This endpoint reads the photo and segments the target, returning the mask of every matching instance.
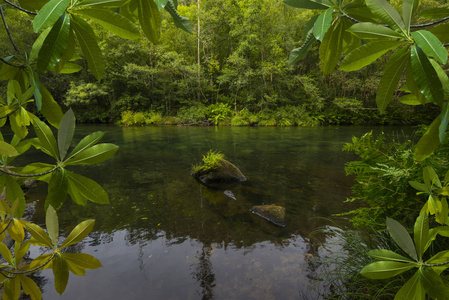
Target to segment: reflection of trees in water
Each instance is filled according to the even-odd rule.
[[[213,272],[212,264],[210,260],[210,256],[213,250],[211,246],[203,245],[201,249],[201,253],[198,257],[198,263],[194,272],[192,272],[193,277],[198,281],[201,288],[202,298],[204,300],[208,299],[212,299],[214,294],[213,288],[215,287],[215,276]]]

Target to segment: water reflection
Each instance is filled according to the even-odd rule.
[[[324,237],[308,236],[316,228],[326,224],[325,218],[348,209],[343,203],[353,179],[345,177],[343,168],[346,161],[353,158],[351,154],[341,152],[342,144],[350,141],[352,134],[360,135],[367,130],[363,128],[206,128],[162,127],[131,128],[86,126],[77,131],[77,139],[95,130],[107,130],[106,140],[120,145],[119,153],[111,160],[94,167],[79,167],[76,171],[99,182],[109,192],[111,205],[97,205],[89,203],[85,208],[67,201],[59,213],[62,235],[66,235],[78,223],[90,217],[96,217],[95,228],[89,238],[72,250],[88,253],[100,259],[104,267],[98,270],[87,271],[85,277],[71,277],[63,299],[315,299],[320,296],[320,286],[310,287],[316,268],[310,258],[320,255],[318,245]],[[190,176],[191,165],[198,162],[211,147],[224,153],[249,179],[231,190],[237,200],[231,199],[220,190],[211,190],[201,185]],[[280,228],[249,212],[252,205],[275,204],[286,207],[286,228]],[[48,284],[44,286],[44,299],[60,299],[53,288],[53,278],[49,275]],[[39,200],[33,220],[38,223],[43,223],[43,201]],[[46,187],[43,183],[30,195],[32,200],[43,199]],[[33,256],[41,250],[33,249]]]

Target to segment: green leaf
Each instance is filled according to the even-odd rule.
[[[36,224],[32,223],[28,223],[27,222],[26,227],[28,231],[34,239],[38,242],[40,246],[48,247],[54,249],[54,246],[50,238],[41,227]]]
[[[423,255],[425,251],[425,249],[429,239],[429,223],[427,213],[421,213],[419,217],[417,219],[414,226],[414,241],[415,243],[418,256],[418,259],[421,260]]]
[[[329,8],[319,15],[313,27],[313,33],[316,39],[322,41],[327,31],[331,26],[333,15],[333,7]]]
[[[41,85],[42,101],[42,105],[41,112],[50,124],[56,128],[58,128],[61,121],[63,115],[62,111],[60,107],[54,99],[50,92],[48,91],[46,87]]]
[[[88,8],[90,9],[77,10],[76,12],[87,16],[94,21],[103,27],[107,30],[116,35],[123,38],[132,40],[140,38],[140,33],[138,27],[132,22],[130,20],[119,14],[105,9],[98,9]]]
[[[26,206],[24,194],[20,186],[15,179],[14,179],[10,176],[2,175],[6,176],[5,181],[5,190],[6,198],[9,202],[14,204],[17,200],[18,202],[18,207],[17,211],[13,212],[14,216],[15,216],[20,219],[23,215],[25,211],[25,206]]]
[[[409,259],[390,250],[380,249],[376,249],[368,252],[369,256],[378,260],[390,261],[405,262],[414,262]]]
[[[83,67],[77,64],[73,63],[65,63],[63,67],[59,70],[59,73],[66,74],[71,74],[76,73],[82,70],[83,68]]]
[[[443,64],[447,64],[448,56],[447,51],[440,41],[435,35],[428,31],[424,30],[420,30],[411,33],[412,37],[413,37],[416,43],[422,50],[426,55],[434,58],[438,61]]]
[[[104,63],[102,54],[96,40],[96,37],[93,30],[87,22],[76,16],[72,15],[72,23],[74,31],[79,43],[83,53],[86,58],[90,70],[97,80],[100,80],[104,75]]]
[[[68,156],[68,160],[69,159],[75,156],[94,145],[99,141],[101,140],[105,133],[101,131],[97,131],[83,138],[72,151]]]
[[[63,14],[70,3],[70,0],[51,0],[45,4],[39,12],[37,16],[34,18],[33,23],[34,32],[36,33],[40,31],[45,27],[54,24],[59,18]]]
[[[109,198],[107,194],[104,190],[99,184],[92,180],[83,176],[70,172],[69,171],[67,175],[69,182],[69,193],[72,199],[77,203],[81,205],[85,205],[87,200],[100,204],[109,204]]]
[[[419,15],[424,18],[433,19],[442,19],[449,16],[449,8],[445,8],[439,7],[441,8],[434,8],[428,9],[421,11]]]
[[[128,1],[129,0],[81,0],[83,1],[79,1],[78,5],[75,7],[93,7],[110,8],[114,8],[121,7],[124,3]]]
[[[14,267],[15,265],[14,259],[12,254],[6,245],[2,242],[0,242],[0,253],[3,258],[10,266]]]
[[[410,59],[409,53],[409,47],[404,47],[392,55],[389,60],[385,68],[384,73],[380,82],[379,85],[376,97],[376,101],[377,105],[381,112],[384,112],[388,105],[391,101],[399,81]]]
[[[91,255],[83,253],[64,253],[64,258],[68,261],[66,262],[70,262],[83,269],[87,269],[91,270],[96,269],[102,267],[100,261]]]
[[[413,72],[413,76],[421,92],[426,98],[435,103],[441,103],[443,100],[443,88],[441,82],[438,77],[438,75],[430,62],[426,56],[423,52],[417,45],[413,45],[411,49],[411,64]]]
[[[347,72],[352,71],[358,70],[370,64],[390,50],[396,49],[398,47],[407,44],[407,42],[399,41],[382,40],[380,41],[373,41],[367,44],[362,45],[349,53],[343,60],[341,64],[339,69]]]
[[[37,136],[41,144],[42,148],[43,151],[59,161],[59,157],[58,152],[56,140],[50,128],[43,122],[39,120],[34,120],[33,125],[34,128]]]
[[[63,116],[59,127],[58,134],[58,147],[61,161],[63,161],[71,144],[74,135],[75,129],[75,124],[76,118],[71,108]]]
[[[433,168],[434,167],[428,166],[423,169],[423,178],[425,183],[429,190],[429,191],[436,186],[436,187],[441,188],[442,188],[442,185],[440,181],[438,176]]]
[[[393,277],[401,273],[409,270],[418,265],[415,263],[406,263],[391,261],[377,261],[366,266],[359,272],[366,277],[372,279],[384,279]]]
[[[315,9],[326,9],[333,6],[331,2],[327,0],[285,0],[284,3],[288,5],[296,8]]]
[[[415,260],[418,260],[416,250],[410,235],[404,227],[400,223],[393,219],[387,217],[386,222],[387,228],[390,234],[393,239],[398,245],[402,250]]]
[[[425,97],[421,92],[414,78],[413,69],[412,71],[411,61],[410,61],[406,71],[406,78],[407,88],[414,94],[416,98],[421,104],[430,103],[430,100],[425,98]]]
[[[15,244],[15,250],[14,250],[16,266],[20,266],[19,265],[22,259],[27,253],[29,249],[31,244],[27,242],[21,244],[17,242]],[[26,226],[26,225],[27,224],[23,225]]]
[[[58,246],[59,228],[59,223],[56,211],[53,207],[53,206],[49,205],[46,212],[46,225],[48,233],[48,234],[55,248],[59,247]]]
[[[414,181],[409,181],[410,186],[411,186],[417,190],[421,191],[422,192],[429,193],[431,192],[427,187],[425,184]]]
[[[22,139],[26,137],[28,133],[27,127],[23,124],[22,123],[21,114],[21,110],[19,110],[9,116],[9,120],[11,127],[11,128],[15,134],[22,138]]]
[[[403,40],[404,36],[391,29],[382,25],[368,22],[364,22],[362,23],[357,23],[351,26],[348,30],[349,31],[361,39],[367,40],[372,39],[396,39],[401,38]]]
[[[326,33],[320,46],[319,51],[319,55],[321,63],[321,68],[322,72],[326,75],[333,71],[339,62],[341,55],[344,41],[342,37],[345,30],[344,24],[340,21],[337,21],[337,24],[333,25]]]
[[[19,0],[19,3],[22,8],[32,11],[36,11],[41,9],[48,1],[49,0]]]
[[[58,253],[54,258],[52,263],[52,267],[54,276],[54,281],[55,289],[61,296],[63,292],[64,292],[68,282],[69,276],[69,271],[67,263],[64,258],[62,254]]]
[[[18,151],[11,145],[3,141],[0,141],[0,155],[5,156],[11,157],[20,155],[19,154]]]
[[[419,162],[423,161],[426,158],[430,156],[440,143],[439,140],[439,126],[441,122],[441,116],[438,116],[427,129],[425,133],[418,142],[416,147],[415,154],[415,159]]]
[[[62,56],[66,49],[68,42],[69,38],[70,24],[70,19],[69,15],[64,13],[57,21],[46,38],[39,52],[38,58],[38,62],[37,67],[40,73],[42,73],[53,68],[60,60]]]
[[[174,22],[175,26],[191,34],[192,34],[192,25],[189,19],[185,17],[179,15],[176,9],[176,7],[173,3],[172,0],[169,0],[164,8],[170,13]]]
[[[372,13],[384,23],[388,25],[394,30],[401,33],[407,39],[407,30],[403,20],[397,11],[385,0],[366,0],[366,4]]]
[[[21,285],[25,293],[26,294],[30,296],[32,300],[35,300],[42,299],[42,295],[40,290],[38,286],[35,281],[28,277],[24,275],[19,275],[19,280],[20,278]]]
[[[69,35],[67,43],[66,50],[61,57],[59,61],[52,70],[56,73],[65,73],[63,72],[62,72],[68,62],[75,56],[76,44],[75,38],[75,34],[71,28],[70,27],[69,34]],[[79,68],[81,68],[80,65]],[[69,67],[66,68],[69,69]]]
[[[31,49],[30,54],[29,60],[30,62],[34,62],[38,57],[38,54],[44,42],[44,41],[50,32],[51,28],[48,28],[44,30],[34,42]]]
[[[102,143],[104,144],[99,144],[91,147],[85,150],[72,158],[67,160],[65,163],[67,165],[94,164],[99,163],[104,161],[112,157],[117,151],[119,147],[116,145],[108,143]]]
[[[160,37],[161,21],[161,17],[157,6],[153,0],[138,0],[139,9],[138,14],[139,22],[144,33],[147,38],[153,43],[157,43]]]
[[[155,2],[159,10],[163,9],[168,2],[168,0],[155,0]]]
[[[398,97],[398,101],[406,105],[411,105],[413,106],[418,105],[422,105],[422,104],[414,94],[410,94],[403,96],[399,98]]]
[[[52,173],[50,181],[48,187],[48,194],[44,206],[46,211],[50,205],[54,207],[57,211],[62,205],[67,198],[68,190],[68,182],[66,170],[61,167]]]
[[[404,0],[402,7],[402,17],[408,34],[410,31],[410,26],[412,18],[413,15],[419,5],[419,0]]]
[[[394,299],[395,300],[425,300],[425,292],[420,282],[419,274],[420,273],[416,272],[413,277],[408,280],[401,288],[397,293]]]
[[[431,268],[420,268],[420,280],[425,290],[429,296],[435,299],[447,299],[449,296],[449,287],[445,286],[440,276]]]
[[[6,279],[4,282],[4,296],[5,300],[14,299],[14,300],[19,299],[20,295],[20,280],[16,277],[17,278],[10,279]]]
[[[79,224],[72,230],[63,243],[60,248],[61,250],[82,240],[88,235],[93,228],[95,222],[96,221],[92,219],[81,222],[80,224]]]
[[[13,222],[9,225],[11,226],[7,228],[7,231],[13,240],[17,242],[22,243],[24,240],[25,236],[24,227],[20,220],[19,220],[15,218],[11,221]],[[13,211],[14,213],[14,208]]]
[[[289,65],[292,65],[297,63],[301,60],[305,58],[307,54],[310,47],[316,40],[313,34],[312,30],[310,30],[308,35],[303,44],[301,47],[294,49],[290,52],[289,61],[288,60]]]
[[[446,251],[441,251],[439,252],[424,263],[429,264],[441,264],[441,266],[436,266],[431,268],[438,274],[440,274],[444,271],[449,267],[449,264],[444,264],[449,261],[449,250],[444,250]],[[449,227],[447,226],[441,226],[444,227]],[[447,234],[443,236],[448,236]]]

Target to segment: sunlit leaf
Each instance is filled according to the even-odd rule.
[[[93,228],[95,222],[96,221],[91,219],[82,222],[75,227],[70,233],[67,237],[66,239],[60,247],[60,249],[63,249],[84,239],[90,232]]]
[[[20,282],[19,278],[15,277],[17,278],[7,279],[6,280],[5,279],[3,289],[4,287],[4,293],[3,297],[5,300],[8,299],[15,299],[13,300],[19,299],[20,295]]]
[[[326,9],[333,6],[331,2],[327,0],[285,0],[284,3],[290,6],[298,8],[313,9]]]
[[[71,108],[63,116],[59,127],[58,134],[58,147],[61,161],[63,161],[71,144],[74,135],[75,129],[75,124],[76,118]]]
[[[416,250],[413,242],[408,232],[400,223],[393,219],[387,217],[386,222],[387,228],[392,238],[404,252],[408,254],[412,259],[418,260]]]
[[[422,50],[426,55],[434,58],[442,64],[446,64],[448,59],[448,55],[447,51],[440,41],[435,35],[430,32],[426,30],[418,30],[420,31],[415,31],[411,33],[411,34],[414,39],[416,43]]]
[[[351,26],[348,30],[349,31],[358,37],[365,40],[374,39],[393,39],[404,38],[402,35],[391,29],[382,25],[368,22],[361,23],[357,23]]]
[[[390,26],[392,29],[401,33],[406,37],[407,32],[406,27],[402,18],[396,10],[385,0],[366,0],[366,4],[373,14],[383,22]]]
[[[377,261],[366,266],[359,272],[366,277],[372,279],[384,279],[393,277],[399,274],[409,270],[418,265],[415,263],[405,263],[393,261]]]
[[[29,60],[30,62],[34,62],[38,57],[38,54],[44,42],[44,41],[50,32],[51,28],[48,28],[44,30],[34,42],[30,53]]]
[[[59,230],[59,223],[56,211],[53,207],[53,206],[49,205],[46,212],[46,225],[49,237],[50,237],[55,248],[57,248],[58,244]]]
[[[54,277],[54,281],[55,289],[61,296],[64,291],[65,291],[68,281],[69,277],[69,272],[67,263],[64,258],[63,255],[58,253],[53,260],[52,264],[52,268]]]
[[[97,131],[83,138],[72,151],[68,156],[68,158],[71,158],[94,145],[104,136],[104,132],[100,131]]]
[[[116,145],[108,143],[102,143],[104,144],[99,144],[91,147],[83,151],[65,162],[66,166],[67,165],[94,164],[102,162],[112,157],[117,151],[119,147]]]
[[[412,18],[413,15],[419,5],[419,0],[404,0],[402,7],[402,16],[405,26],[406,29],[408,34],[410,30],[410,26]]]
[[[28,231],[33,237],[36,241],[40,245],[45,247],[54,248],[54,246],[50,238],[47,234],[41,227],[36,224],[32,223],[27,223],[26,227]]]
[[[2,255],[3,259],[5,259],[8,264],[13,267],[15,264],[13,256],[11,252],[6,245],[2,242],[0,242],[0,254]]]
[[[419,258],[421,260],[427,244],[429,239],[429,224],[428,217],[426,213],[421,213],[419,217],[417,219],[414,226],[414,240],[418,256],[418,260]]]
[[[351,52],[344,58],[339,69],[347,72],[352,71],[358,70],[370,64],[389,51],[397,48],[400,46],[407,44],[407,42],[401,41],[381,40],[379,41],[373,41],[367,44],[362,45]]]
[[[60,107],[54,99],[50,92],[48,91],[46,87],[41,85],[42,101],[42,105],[41,112],[50,124],[56,128],[58,128],[63,115],[62,111]]]
[[[332,22],[333,8],[331,7],[319,15],[313,27],[313,33],[316,38],[317,39],[321,41],[323,40],[325,34],[330,27]]]
[[[445,286],[440,276],[431,268],[420,268],[420,280],[424,288],[428,295],[435,299],[447,299],[449,296],[449,287]]]
[[[59,160],[59,158],[56,140],[50,128],[43,122],[39,120],[34,120],[33,125],[34,129],[43,149],[44,152],[50,155],[57,160]]]
[[[20,278],[21,285],[25,293],[26,294],[30,296],[32,300],[37,300],[42,299],[42,295],[40,290],[38,286],[34,280],[24,275],[19,275],[19,280]]]
[[[119,14],[105,9],[98,9],[88,8],[90,9],[77,10],[76,12],[87,16],[94,21],[105,28],[107,30],[116,35],[125,39],[137,39],[141,37],[138,27],[132,22],[130,20]]]
[[[425,300],[425,292],[420,282],[419,274],[418,272],[414,274],[414,276],[407,281],[396,294],[394,300],[411,300],[409,299],[418,300]]]
[[[25,235],[24,229],[23,225],[18,219],[14,218],[11,223],[9,227],[8,226],[7,231],[13,240],[21,243],[24,241]]]
[[[392,261],[403,262],[414,262],[409,259],[390,250],[380,249],[376,249],[368,252],[369,256],[378,260]]]
[[[321,64],[321,69],[324,74],[328,74],[333,71],[339,62],[341,56],[344,40],[342,39],[345,28],[344,24],[340,21],[337,21],[337,24],[334,24],[326,33],[321,44],[319,49],[319,53]]]
[[[5,189],[6,199],[11,203],[18,203],[18,207],[16,211],[14,212],[13,210],[13,214],[18,218],[21,218],[23,215],[25,211],[25,206],[26,206],[24,194],[20,186],[15,179],[14,179],[10,176],[6,176],[5,181]]]
[[[69,74],[76,73],[82,70],[83,68],[83,67],[77,64],[73,63],[65,63],[63,67],[59,70],[59,73],[65,74]]]
[[[100,261],[91,255],[83,253],[66,253],[65,252],[64,257],[69,263],[69,261],[74,264],[83,269],[96,269],[102,267]]]
[[[47,26],[54,24],[65,11],[69,4],[71,0],[51,0],[43,6],[39,11],[38,15],[34,18],[33,23],[34,32],[36,33],[38,32]]]
[[[19,155],[18,151],[11,145],[3,141],[0,141],[0,155],[5,156],[6,156],[10,157]]]
[[[381,79],[376,96],[376,101],[377,105],[381,112],[384,112],[390,102],[393,98],[394,93],[401,77],[409,61],[410,57],[410,53],[408,48],[404,47],[392,55],[388,61]]]

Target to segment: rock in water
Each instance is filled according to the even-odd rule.
[[[222,166],[214,170],[203,172],[198,172],[193,174],[194,177],[202,183],[207,186],[216,188],[220,188],[219,185],[221,184],[242,182],[247,180],[246,178],[239,169],[227,160],[221,159],[220,163]]]
[[[238,200],[236,198],[232,192],[232,191],[229,190],[225,190],[224,193],[226,196],[234,200]]]
[[[249,210],[253,213],[271,222],[276,225],[283,227],[285,227],[285,208],[280,206],[272,205],[260,205],[258,206],[254,206]]]

